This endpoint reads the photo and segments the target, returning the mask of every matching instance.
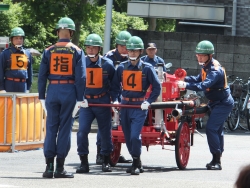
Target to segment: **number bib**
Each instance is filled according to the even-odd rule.
[[[73,58],[73,54],[65,54],[53,53],[51,54],[50,69],[50,73],[56,75],[72,75],[73,73],[73,61],[72,63]]]
[[[28,57],[24,54],[11,54],[11,65],[10,69],[13,70],[27,70],[28,64]]]
[[[142,71],[134,71],[124,70],[123,73],[123,88],[124,90],[133,91],[142,91]]]
[[[86,68],[87,73],[86,86],[88,88],[102,88],[103,86],[103,79],[102,68]]]

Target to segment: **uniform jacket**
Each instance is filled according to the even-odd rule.
[[[77,101],[83,101],[83,97],[85,88],[86,78],[86,69],[85,56],[83,51],[78,47],[72,43],[71,43],[69,39],[59,39],[57,43],[51,46],[44,50],[42,57],[42,60],[40,66],[38,84],[39,99],[45,99],[46,86],[47,80],[74,80],[75,82]],[[73,54],[72,67],[73,65],[73,71],[72,75],[59,75],[51,74],[50,69],[51,60],[51,56],[53,52],[64,54]],[[58,66],[54,68],[62,68],[60,62]]]
[[[110,92],[111,84],[113,77],[115,73],[115,69],[112,61],[109,59],[105,57],[99,56],[99,58],[96,63],[91,62],[89,57],[87,55],[86,57],[86,68],[102,68],[103,86],[102,88],[90,88],[86,86],[85,95],[99,95],[106,92]],[[88,74],[88,77],[92,76]]]
[[[137,71],[141,70],[142,72],[142,91],[132,91],[124,90],[123,88],[122,95],[123,97],[130,98],[144,98],[147,90],[151,83],[152,87],[152,91],[148,99],[146,100],[150,103],[151,103],[155,101],[159,95],[161,90],[161,86],[160,82],[152,65],[148,63],[146,63],[140,60],[137,64],[136,66],[133,66],[130,61],[123,62],[119,65],[115,74],[115,76],[112,83],[113,90],[115,93],[119,93],[120,85],[122,82],[123,73],[124,69],[129,70]],[[114,97],[113,101],[117,100],[117,96],[112,96]],[[135,103],[140,104],[143,102],[135,102]]]
[[[165,65],[165,63],[163,59],[158,56],[155,55],[154,58],[150,58],[146,55],[144,56],[142,56],[141,59],[143,61],[149,63],[155,67],[156,69],[158,65],[159,64],[163,64],[163,71],[166,72],[166,69],[164,65]]]
[[[212,59],[207,65],[203,66],[202,66],[200,74],[196,76],[189,76],[185,77],[185,82],[187,82],[186,88],[191,90],[198,91],[204,91],[205,96],[211,101],[220,101],[226,98],[230,95],[230,90],[228,86],[225,87],[225,73],[219,62],[214,59]],[[205,71],[206,75],[205,78],[202,82],[202,73],[203,75]],[[203,73],[202,71],[203,68]]]
[[[4,86],[4,82],[5,78],[17,78],[26,79],[27,86],[27,90],[30,90],[30,88],[32,84],[33,71],[32,68],[32,59],[31,55],[29,51],[23,48],[22,48],[19,50],[13,46],[10,47],[1,52],[0,57],[0,90],[5,90]],[[27,70],[20,70],[22,69],[16,70],[11,70],[11,62],[12,62],[11,58],[11,54],[24,54],[26,55],[28,59]],[[21,59],[19,65],[22,65]]]

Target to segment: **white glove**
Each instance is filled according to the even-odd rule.
[[[86,108],[90,106],[88,106],[88,102],[85,98],[83,102],[82,100],[80,107]]]
[[[144,110],[148,110],[148,108],[150,105],[151,104],[147,101],[144,101],[141,105],[141,109]]]
[[[73,119],[79,110],[83,101],[77,101],[75,105],[74,109],[72,113],[72,114]]]
[[[27,89],[25,93],[30,93],[29,89],[28,91]]]
[[[6,90],[0,90],[0,93],[6,93]]]
[[[45,104],[45,100],[44,99],[40,99],[41,104],[46,116],[47,116],[47,112]]]
[[[118,111],[118,107],[112,107],[113,112],[117,112]],[[113,102],[113,104],[118,105],[119,103],[120,102],[117,101]]]
[[[178,85],[179,88],[186,88],[186,82],[182,81],[178,81],[177,85]]]

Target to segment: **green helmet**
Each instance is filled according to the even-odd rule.
[[[200,42],[199,42],[196,48],[196,54],[214,54],[214,47],[213,45],[210,41],[204,40]]]
[[[128,41],[126,44],[127,51],[128,50],[133,50],[144,49],[144,44],[141,38],[136,36],[132,36]]]
[[[88,35],[85,41],[84,45],[87,46],[98,46],[102,47],[103,43],[101,37],[97,34],[92,34]]]
[[[19,36],[23,36],[24,38],[25,34],[22,28],[18,27],[16,27],[12,29],[11,32],[10,37]]]
[[[56,30],[61,29],[68,29],[74,31],[75,31],[75,24],[73,20],[67,17],[63,17],[65,18],[61,18],[56,25]]]
[[[126,31],[123,31],[119,32],[119,33],[116,37],[116,44],[124,45],[125,46],[127,41],[128,41],[131,36],[132,35],[128,32]]]

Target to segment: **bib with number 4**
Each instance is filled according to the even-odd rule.
[[[122,79],[123,84],[123,88],[124,90],[133,91],[142,91],[142,71],[136,71],[124,70],[123,73],[123,81]]]

